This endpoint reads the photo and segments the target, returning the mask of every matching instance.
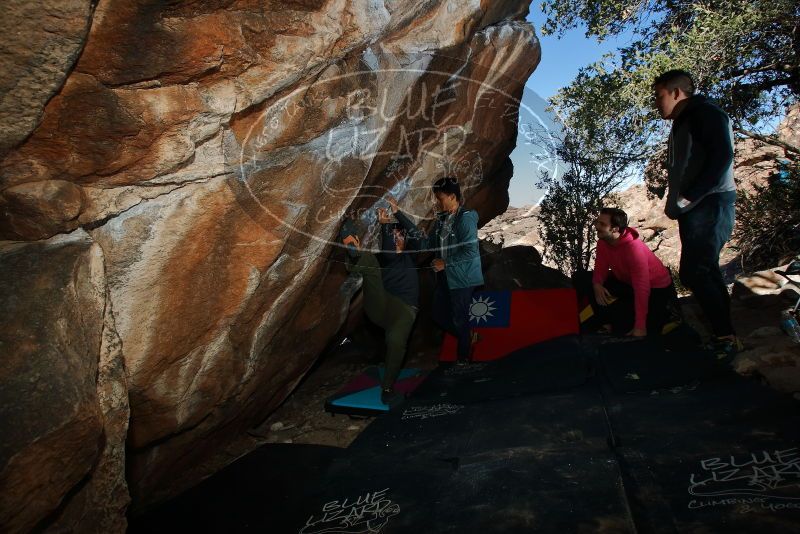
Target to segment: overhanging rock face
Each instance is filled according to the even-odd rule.
[[[113,332],[121,341],[120,360],[130,403],[130,426],[127,436],[127,480],[135,507],[147,505],[192,485],[215,469],[214,455],[255,422],[261,420],[290,393],[343,322],[350,296],[338,251],[331,243],[344,211],[357,210],[366,225],[374,223],[374,209],[389,190],[407,211],[421,219],[431,214],[430,184],[445,173],[459,177],[469,203],[486,221],[507,207],[508,160],[517,136],[517,113],[523,85],[539,61],[539,45],[533,30],[524,20],[528,2],[448,1],[352,1],[164,3],[107,0],[97,4],[81,54],[50,101],[31,97],[30,106],[40,106],[36,128],[6,137],[18,141],[0,159],[0,235],[7,240],[37,241],[64,234],[84,242],[102,258],[106,310],[113,310]],[[14,337],[6,350],[11,352],[25,341]],[[3,297],[26,303],[25,295],[11,293]],[[41,269],[64,270],[64,266],[52,261]],[[54,506],[64,506],[65,488]],[[85,435],[91,441],[102,424]]]

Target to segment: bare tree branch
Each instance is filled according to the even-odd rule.
[[[763,81],[759,83],[745,84],[734,86],[735,90],[739,93],[746,93],[756,91],[762,91],[776,87],[785,86],[790,86],[797,83],[800,78],[796,75],[791,75],[793,76]]]
[[[740,127],[735,127],[736,132],[751,138],[756,139],[771,145],[780,147],[789,152],[800,156],[800,147],[787,143],[779,139],[775,136],[765,136],[745,129]]]
[[[755,73],[775,71],[784,72],[791,72],[797,69],[798,65],[794,65],[787,63],[778,62],[756,67],[739,69],[729,73],[728,79],[744,76]]]

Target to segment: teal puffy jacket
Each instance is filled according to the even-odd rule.
[[[483,285],[484,281],[481,268],[481,264],[477,233],[478,213],[473,210],[468,210],[460,206],[455,214],[452,227],[442,243],[439,238],[448,213],[443,211],[437,214],[435,222],[430,232],[426,233],[416,227],[414,223],[400,210],[395,213],[396,218],[408,232],[410,237],[418,240],[420,251],[431,250],[435,252],[437,258],[442,258],[441,249],[445,248],[445,271],[449,289],[456,289]]]

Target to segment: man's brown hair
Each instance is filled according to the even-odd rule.
[[[621,234],[628,226],[628,216],[623,210],[618,208],[605,207],[600,210],[600,214],[605,214],[609,215],[611,227],[617,227]]]
[[[694,81],[692,77],[687,71],[679,69],[674,69],[665,72],[655,78],[652,84],[653,88],[659,87],[663,87],[670,91],[676,88],[680,89],[688,96],[693,96],[696,90]]]

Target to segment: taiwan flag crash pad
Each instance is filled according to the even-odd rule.
[[[578,334],[579,328],[577,298],[574,290],[569,288],[556,289],[500,291],[482,291],[474,293],[470,309],[470,325],[473,331],[478,334],[479,339],[474,345],[472,357],[473,361],[487,361],[501,358],[517,350],[548,340],[572,334]],[[456,357],[456,338],[446,333],[439,355],[439,361],[454,361]]]

